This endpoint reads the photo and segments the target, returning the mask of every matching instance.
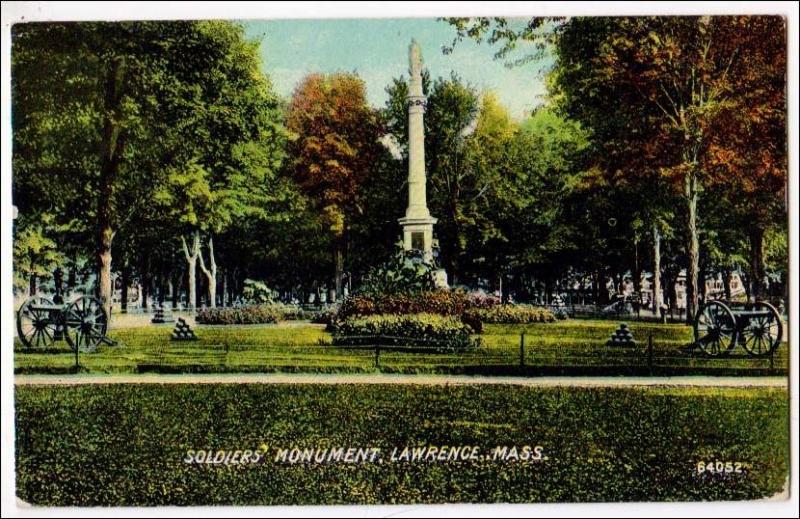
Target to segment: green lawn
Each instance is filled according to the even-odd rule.
[[[376,368],[374,351],[332,347],[330,335],[320,327],[308,324],[288,327],[280,325],[246,326],[197,326],[199,340],[192,342],[170,342],[171,324],[113,330],[109,335],[119,342],[119,346],[101,346],[97,352],[80,355],[81,371],[100,373],[169,372],[368,372],[375,371],[413,373],[535,374],[539,373],[604,374],[649,373],[646,345],[648,335],[653,335],[655,372],[665,374],[679,373],[748,374],[785,373],[788,365],[787,346],[782,345],[775,360],[775,370],[768,372],[769,360],[752,358],[740,351],[730,358],[710,359],[698,354],[687,354],[680,349],[691,341],[691,328],[677,324],[631,323],[630,327],[639,344],[636,350],[607,347],[605,343],[619,323],[611,321],[574,319],[565,321],[524,325],[487,325],[481,337],[482,346],[474,351],[457,354],[434,354],[382,351]],[[15,355],[15,373],[66,373],[74,370],[74,356],[65,344],[44,353],[23,351],[17,343]],[[524,367],[520,357],[520,335],[525,332]]]
[[[789,459],[787,390],[764,388],[531,388],[510,386],[216,385],[181,385],[21,386],[16,388],[16,461],[18,498],[37,505],[269,505],[280,504],[724,500],[765,498],[780,492],[787,480]],[[377,448],[380,460],[356,465],[341,462],[293,464],[274,459],[279,449],[290,448]],[[391,450],[407,446],[477,446],[477,458],[463,461],[391,462]],[[199,450],[263,450],[263,460],[239,465],[192,464],[184,461]],[[541,447],[542,459],[525,461],[491,455],[496,447]],[[740,473],[697,471],[717,462],[739,464]]]

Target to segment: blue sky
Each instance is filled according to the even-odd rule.
[[[414,37],[422,47],[424,66],[430,70],[433,77],[448,77],[452,70],[481,91],[488,89],[494,91],[513,117],[520,119],[542,102],[546,91],[543,71],[550,65],[550,59],[509,69],[500,61],[492,60],[496,47],[465,40],[459,43],[452,54],[443,56],[442,47],[451,43],[456,32],[446,22],[424,19],[287,20],[242,21],[248,36],[262,38],[261,51],[263,69],[270,77],[278,93],[283,96],[290,96],[297,82],[307,74],[314,72],[357,72],[366,82],[369,101],[376,106],[383,106],[386,99],[384,89],[393,77],[408,76],[408,45]]]

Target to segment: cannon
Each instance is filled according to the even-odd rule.
[[[752,356],[769,356],[779,347],[783,332],[781,316],[775,307],[769,303],[763,301],[752,303],[728,303],[714,300],[701,304],[694,321],[694,335],[695,345],[699,346],[707,355],[714,356],[728,355],[738,343]]]
[[[106,336],[108,325],[108,315],[100,300],[90,296],[81,296],[69,303],[59,304],[44,297],[36,296],[26,300],[17,312],[17,327],[18,337],[25,347],[31,349],[41,349],[49,347],[56,341],[65,340],[74,351],[90,352],[95,350],[101,342],[111,343]]]

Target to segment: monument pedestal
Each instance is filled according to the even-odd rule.
[[[425,217],[403,217],[398,220],[403,230],[403,250],[418,250],[424,253],[426,261],[432,261],[433,230],[433,226],[438,220],[430,216]]]

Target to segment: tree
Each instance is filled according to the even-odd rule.
[[[731,99],[725,104],[710,131],[710,141],[704,166],[708,168],[717,193],[729,199],[728,205],[746,225],[749,244],[751,296],[760,299],[764,294],[765,265],[764,256],[764,237],[770,230],[783,228],[787,220],[785,197],[787,184],[786,99],[786,20],[776,16],[756,16],[752,17],[732,17],[719,27],[719,39],[738,53],[738,59],[732,60],[728,74]]]
[[[785,111],[781,99],[785,78],[785,26],[779,17],[681,17],[575,18],[553,21],[554,30],[543,31],[547,21],[534,19],[521,29],[512,28],[504,19],[450,19],[457,32],[456,41],[465,37],[480,39],[488,35],[489,42],[503,42],[502,56],[512,51],[519,40],[536,42],[540,49],[550,43],[555,45],[559,67],[567,71],[561,84],[574,92],[573,99],[583,99],[575,113],[584,122],[592,120],[593,104],[613,100],[616,109],[606,112],[611,120],[623,117],[647,122],[632,126],[650,128],[645,154],[652,155],[660,177],[677,185],[683,199],[688,263],[688,308],[690,316],[696,304],[700,255],[698,201],[704,190],[716,181],[714,169],[721,163],[730,164],[737,138],[730,135],[731,130],[737,130],[740,138],[758,142],[747,129],[769,118],[761,131],[781,133],[784,127],[776,113]],[[748,155],[761,171],[773,171],[772,179],[780,177],[779,154],[771,152]],[[608,134],[594,130],[624,127],[614,124],[586,125],[594,131],[594,138],[604,143],[619,137],[619,131]],[[728,124],[730,114],[741,114],[744,125]],[[753,245],[753,256],[758,258],[760,247]],[[760,184],[770,189],[772,184],[766,181]]]
[[[56,243],[48,234],[44,226],[39,223],[29,223],[21,225],[16,221],[13,252],[15,284],[19,288],[26,287],[29,295],[34,296],[37,291],[37,278],[48,275],[64,261],[64,256],[59,251]],[[44,218],[45,226],[52,221],[50,218]]]
[[[242,28],[226,22],[123,22],[119,23],[21,24],[14,26],[14,76],[13,95],[16,174],[24,177],[19,193],[28,211],[27,197],[38,194],[37,202],[55,201],[59,218],[94,222],[94,246],[98,267],[98,294],[108,305],[111,293],[111,254],[114,237],[121,231],[142,223],[147,209],[172,176],[194,162],[209,170],[209,186],[245,190],[252,178],[230,170],[242,159],[230,158],[243,150],[236,145],[241,140],[263,143],[282,133],[276,121],[277,103],[269,94],[268,85],[258,71],[257,43],[244,42]],[[215,208],[235,214],[238,208],[220,202]],[[281,161],[278,154],[270,161]]]
[[[334,285],[337,296],[342,294],[345,256],[349,239],[349,228],[355,217],[363,212],[362,188],[369,181],[374,163],[384,152],[378,140],[382,134],[378,114],[367,103],[364,82],[354,74],[337,73],[331,75],[313,74],[306,77],[294,91],[288,110],[287,126],[296,136],[289,144],[290,174],[303,191],[317,206],[333,242]]]

